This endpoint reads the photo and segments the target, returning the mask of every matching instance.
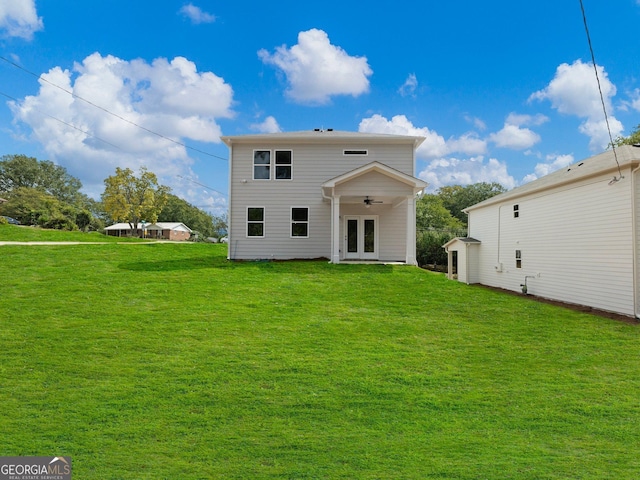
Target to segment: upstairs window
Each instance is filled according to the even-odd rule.
[[[292,180],[292,150],[275,150],[275,179],[280,180]]]
[[[254,150],[253,169],[253,180],[270,180],[271,156],[271,152],[268,150]]]
[[[513,205],[513,216],[514,218],[518,218],[519,216],[519,205],[517,204],[515,205]]]
[[[264,237],[264,226],[265,222],[264,207],[247,207],[247,237]]]
[[[291,207],[291,237],[309,237],[309,212],[307,207]]]

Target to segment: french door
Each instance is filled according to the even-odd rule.
[[[347,259],[372,260],[378,259],[378,216],[344,216],[345,225],[344,228],[345,233],[344,258]]]

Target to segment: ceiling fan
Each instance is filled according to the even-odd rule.
[[[368,197],[367,195],[366,198],[365,197],[364,202],[367,208],[371,205],[374,204],[382,204],[383,202],[384,201],[374,200]]]

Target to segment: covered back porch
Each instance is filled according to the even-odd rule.
[[[331,203],[331,263],[356,262],[397,262],[416,265],[415,222],[415,197],[428,185],[423,181],[377,162],[373,162],[357,169],[325,182],[322,186],[322,193],[326,201]]]

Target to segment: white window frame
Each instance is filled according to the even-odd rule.
[[[256,181],[267,181],[271,180],[282,181],[289,181],[293,180],[293,149],[276,149],[258,148],[253,150],[252,167],[252,179]],[[276,162],[277,152],[290,152],[290,164],[279,164]],[[268,152],[269,156],[269,163],[260,164],[256,164],[256,152]],[[277,178],[277,170],[279,166],[282,167],[288,167],[290,170],[290,176],[287,178]],[[269,178],[256,178],[256,167],[266,167],[269,172]]]
[[[263,206],[247,206],[246,213],[246,238],[264,238],[266,234],[266,208]],[[262,221],[249,220],[249,209],[262,209]],[[256,235],[250,235],[249,228],[250,224],[262,224],[262,236]]]
[[[309,221],[310,214],[310,210],[308,206],[292,206],[290,210],[290,238],[309,238],[310,234],[310,219]],[[307,212],[307,221],[295,221],[293,217],[293,209],[305,209]],[[306,224],[306,235],[293,235],[293,228],[294,224]]]
[[[267,181],[271,180],[272,176],[272,162],[273,164],[272,151],[269,149],[262,149],[258,148],[253,150],[252,163],[252,179],[256,181]],[[256,152],[269,152],[269,163],[261,164],[255,164],[256,156]],[[269,172],[269,178],[256,178],[255,174],[256,170],[256,166],[263,167],[267,167]]]
[[[272,158],[273,166],[273,180],[280,181],[289,181],[293,180],[293,149],[274,149]],[[277,152],[290,152],[290,164],[277,164]],[[277,178],[277,172],[278,166],[288,166],[290,169],[290,178]]]

